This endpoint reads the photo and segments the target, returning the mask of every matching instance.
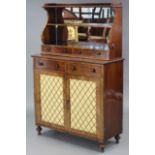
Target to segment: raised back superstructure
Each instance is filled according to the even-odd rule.
[[[47,23],[44,30],[42,34],[42,40],[43,44],[42,49],[43,54],[60,54],[58,53],[74,56],[86,55],[90,55],[90,57],[98,52],[99,55],[98,58],[103,60],[107,60],[116,58],[120,58],[122,55],[122,9],[121,4],[101,3],[102,4],[45,4],[43,8],[47,11],[48,17]],[[91,54],[84,54],[83,50],[89,51]],[[57,48],[59,53],[51,52]],[[65,49],[69,51],[65,53],[63,49],[61,53],[61,48]]]

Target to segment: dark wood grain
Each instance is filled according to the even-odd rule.
[[[115,14],[114,22],[112,28],[110,32],[109,39],[110,37],[109,41],[110,53],[110,60],[111,58],[122,57],[122,8],[113,7]]]
[[[118,134],[122,133],[122,122],[123,98],[123,62],[117,62],[109,64],[108,64],[104,66],[104,117],[105,135],[106,136],[105,139],[106,139],[110,138]]]

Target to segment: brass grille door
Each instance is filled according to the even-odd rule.
[[[55,75],[53,75],[50,73],[41,73],[40,76],[40,99],[41,117],[41,121],[56,125],[63,126],[64,124],[64,107],[63,90],[63,77]]]
[[[92,134],[96,134],[97,130],[96,132],[96,82],[94,81],[85,80],[81,79],[75,79],[71,78],[70,81],[70,96],[71,122],[71,128],[79,131],[86,132]]]

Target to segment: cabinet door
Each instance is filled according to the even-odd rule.
[[[94,81],[84,79],[70,78],[70,102],[71,120],[71,128],[74,129],[82,131],[91,133],[96,134],[96,102],[97,98],[96,89],[96,82]]]
[[[59,62],[51,62],[43,61],[43,65],[35,67],[35,84],[36,108],[36,122],[39,124],[48,126],[53,127],[60,127],[60,128],[64,126],[64,107],[65,97],[63,91],[64,93],[64,75],[63,71],[61,67],[62,64]],[[56,67],[58,66],[59,64],[59,67]]]
[[[102,75],[101,69],[99,66],[76,64],[70,64],[68,68],[69,75],[68,80],[69,78],[69,90],[70,110],[70,125],[71,131],[72,131],[81,135],[92,136],[97,138],[101,136],[103,133],[103,107],[102,100],[103,102],[102,95],[102,90],[103,88],[101,75]]]

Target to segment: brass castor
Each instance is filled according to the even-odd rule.
[[[101,152],[104,152],[104,144],[99,144],[99,148]]]
[[[42,128],[40,127],[42,126],[37,126],[36,131],[37,129],[38,135],[41,135]]]
[[[115,138],[117,145],[119,143],[120,137],[119,135],[116,135]]]

